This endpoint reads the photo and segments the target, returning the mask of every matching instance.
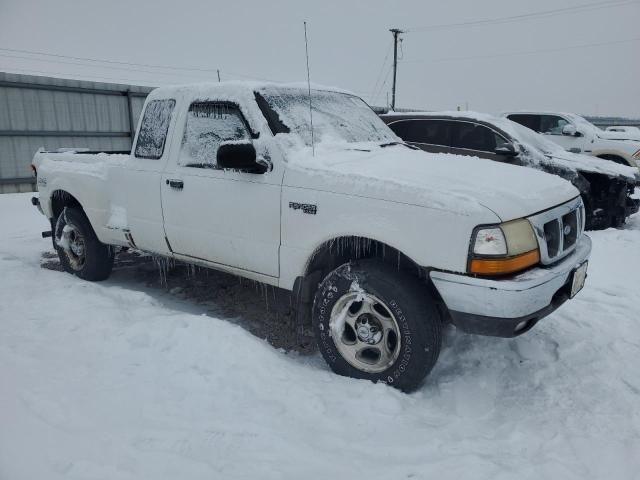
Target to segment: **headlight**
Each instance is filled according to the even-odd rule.
[[[479,228],[475,230],[472,240],[472,247],[470,253],[468,269],[470,273],[489,275],[497,275],[513,273],[538,263],[540,259],[538,244],[532,227],[529,221],[525,219],[520,219],[498,225]]]
[[[476,231],[473,252],[474,255],[506,255],[508,251],[505,237],[502,230],[498,227],[493,228],[484,228]]]

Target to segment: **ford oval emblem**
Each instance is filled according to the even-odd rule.
[[[572,229],[570,225],[565,225],[563,229],[563,232],[565,236],[570,234]]]

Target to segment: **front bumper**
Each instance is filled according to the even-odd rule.
[[[589,258],[591,250],[591,239],[584,234],[573,253],[550,267],[538,267],[507,279],[490,279],[437,271],[430,272],[430,277],[448,309],[453,323],[463,331],[483,335],[506,337],[513,337],[528,331],[535,323],[555,310],[569,298],[573,271]]]

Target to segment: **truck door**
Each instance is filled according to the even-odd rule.
[[[547,135],[550,140],[562,146],[567,150],[576,153],[580,153],[584,149],[585,139],[584,135],[576,131],[576,134],[569,135],[564,132],[564,128],[569,125],[572,125],[570,121],[558,115],[541,115],[540,120],[540,133]]]
[[[180,144],[174,147],[176,161],[167,168],[161,186],[165,231],[172,250],[176,255],[249,271],[273,277],[279,277],[280,217],[280,202],[283,172],[282,162],[274,162],[274,170],[263,174],[255,174],[218,168],[216,164],[217,149],[225,141],[253,141],[259,154],[264,154],[264,142],[256,139],[238,105],[227,102],[197,101],[190,105],[185,119]]]
[[[165,255],[169,253],[165,237],[162,212],[160,182],[169,154],[168,135],[170,124],[174,129],[176,100],[172,99],[159,99],[147,102],[134,147],[128,161],[122,193],[126,197],[127,227],[136,246],[144,250]]]
[[[580,153],[584,148],[586,141],[584,134],[572,135],[567,135],[563,133],[564,126],[571,124],[567,119],[558,115],[542,114],[529,114],[525,113],[521,114],[507,114],[507,118],[539,133],[547,136],[548,139],[570,151]]]

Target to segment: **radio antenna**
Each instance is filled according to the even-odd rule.
[[[304,21],[305,47],[306,57],[307,79],[308,87],[309,109],[310,117],[311,133],[311,137],[312,155],[315,156],[314,133],[313,125],[312,104],[311,95],[310,78],[309,59],[308,46],[307,27],[307,23],[308,22]]]

